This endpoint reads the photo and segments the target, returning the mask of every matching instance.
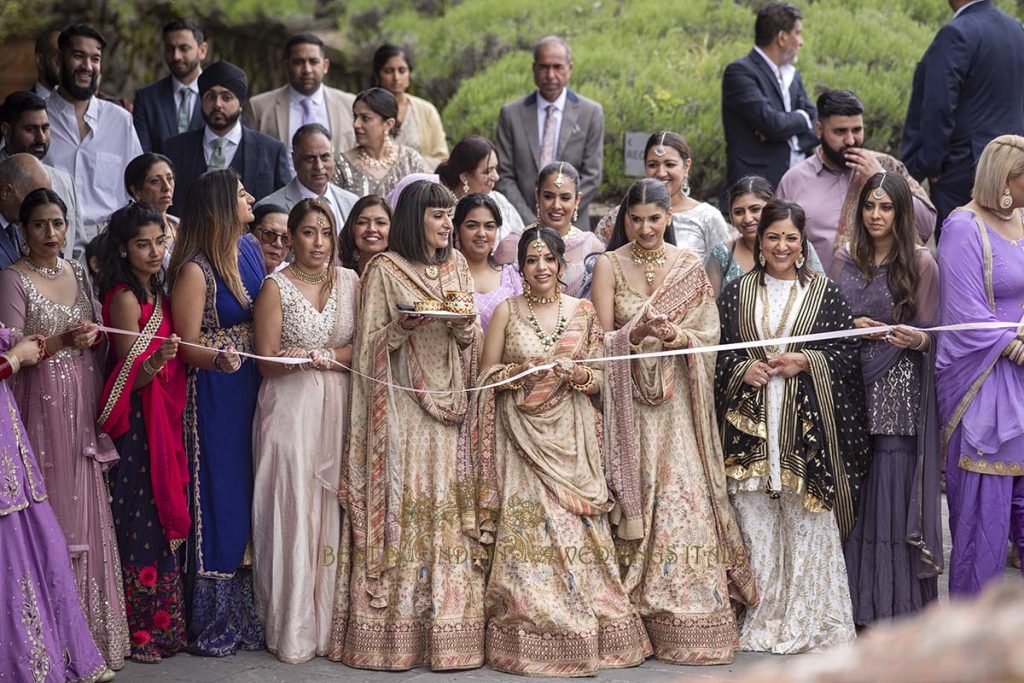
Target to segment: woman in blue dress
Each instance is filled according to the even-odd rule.
[[[253,219],[253,197],[246,192],[234,169],[207,172],[190,188],[170,268],[173,327],[183,341],[218,349],[214,351],[182,345],[178,354],[189,367],[184,427],[190,466],[190,505],[193,522],[188,559],[187,585],[192,589],[189,611],[188,650],[194,654],[220,656],[234,654],[238,648],[252,650],[263,649],[263,628],[255,610],[251,568],[250,534],[253,482],[251,435],[260,379],[254,360],[242,360],[237,352],[253,351],[252,303],[258,294],[265,274],[261,249],[245,229]]]

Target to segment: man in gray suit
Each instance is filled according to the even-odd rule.
[[[3,138],[3,148],[0,152],[0,160],[19,153],[28,153],[41,161],[47,154],[50,144],[50,126],[45,100],[31,91],[17,91],[10,94],[3,103],[0,119],[0,132]],[[72,252],[76,236],[81,224],[76,192],[70,175],[65,170],[42,164],[50,178],[52,188],[65,203],[67,210],[67,247],[63,255],[68,258],[81,256]]]
[[[301,34],[293,37],[286,43],[284,63],[288,84],[280,88],[249,98],[242,114],[243,125],[278,139],[288,147],[296,131],[305,124],[318,123],[330,132],[336,156],[356,146],[352,110],[355,97],[349,93],[323,85],[323,80],[330,66],[330,60],[326,57],[323,40],[312,34]]]
[[[297,130],[292,140],[292,161],[297,175],[287,185],[259,201],[256,205],[271,204],[282,206],[289,211],[303,198],[319,199],[330,205],[335,219],[336,229],[339,234],[358,196],[330,182],[335,172],[335,157],[330,134],[322,125],[314,123],[302,126]]]
[[[565,161],[576,168],[580,176],[578,191],[584,196],[579,208],[578,226],[588,231],[591,227],[587,209],[602,179],[604,119],[602,105],[577,94],[567,87],[572,73],[572,54],[568,43],[560,36],[547,36],[539,41],[534,50],[533,75],[537,90],[524,98],[504,105],[501,110],[497,129],[498,170],[500,178],[495,188],[510,200],[527,224],[536,220],[535,184],[541,168],[552,161]]]

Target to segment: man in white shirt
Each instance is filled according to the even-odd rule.
[[[59,89],[46,100],[50,126],[50,147],[44,161],[67,172],[72,178],[77,192],[82,224],[75,237],[74,253],[82,252],[87,244],[100,230],[100,226],[113,212],[127,203],[128,197],[123,180],[123,172],[128,163],[142,152],[130,114],[118,105],[96,97],[101,70],[102,52],[107,43],[100,33],[88,25],[76,24],[65,29],[58,38],[61,77]]]
[[[329,132],[336,156],[356,146],[353,124],[352,110],[354,95],[322,84],[331,62],[325,54],[323,41],[313,34],[301,34],[293,37],[286,43],[284,64],[288,85],[253,97],[247,104],[243,113],[243,124],[279,140],[290,148],[293,136],[301,126],[317,122]]]
[[[330,134],[321,124],[313,123],[299,127],[292,140],[292,157],[297,176],[284,187],[261,200],[255,205],[276,204],[284,207],[289,211],[302,199],[320,199],[330,206],[334,216],[336,229],[339,234],[358,196],[330,182],[335,172],[335,159]]]
[[[57,42],[59,31],[48,30],[39,35],[36,41],[34,51],[34,58],[37,75],[37,81],[30,90],[46,100],[59,83],[60,72]]]
[[[164,140],[181,133],[202,128],[203,124],[199,97],[198,78],[202,72],[201,65],[207,54],[208,46],[202,29],[192,20],[180,18],[167,23],[163,29],[164,58],[170,72],[168,76],[139,90],[134,100],[133,119],[143,151],[162,152]]]
[[[46,157],[50,144],[50,126],[46,109],[46,101],[31,91],[17,91],[11,94],[3,101],[0,128],[3,139],[3,148],[0,152],[0,160],[15,154],[24,153],[30,154],[40,161]],[[68,172],[43,164],[51,182],[51,187],[65,203],[67,210],[66,248],[63,254],[64,258],[76,258],[80,255],[73,252],[75,240],[81,222],[74,184]]]
[[[540,172],[547,163],[562,161],[570,164],[578,171],[580,179],[577,190],[584,196],[579,206],[578,226],[585,230],[591,228],[587,208],[596,193],[602,177],[604,119],[602,105],[580,95],[568,87],[572,72],[572,51],[565,39],[558,36],[548,36],[541,39],[534,48],[533,75],[537,90],[526,97],[504,105],[500,113],[497,132],[498,168],[499,180],[495,188],[506,196],[517,209],[526,224],[535,221],[535,185]]]

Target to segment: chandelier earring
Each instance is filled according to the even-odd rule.
[[[123,250],[119,250],[119,255],[121,258],[125,258],[128,256],[127,255],[126,251]]]
[[[758,256],[758,261],[760,265],[762,268],[766,266],[766,259],[763,252],[760,252]]]
[[[528,297],[531,296],[532,292],[530,285],[526,277],[522,275],[522,289],[524,296]]]
[[[685,197],[689,196],[691,191],[691,187],[688,180],[688,175],[683,178],[680,189],[680,194]]]
[[[465,196],[466,195],[470,193],[470,188],[468,184],[468,181],[464,180],[462,185],[462,189]]]
[[[1013,198],[1010,189],[1007,187],[1005,187],[999,202],[1000,206],[1003,210],[1008,210],[1012,207],[1013,203]]]
[[[21,244],[20,249],[21,253],[25,256],[29,256],[30,251],[28,246],[27,241],[25,241],[23,236],[23,240]]]
[[[577,206],[574,210],[572,221],[573,225],[574,224],[578,223],[579,213],[578,204]]]
[[[802,253],[795,261],[795,265],[798,270],[803,268],[805,264],[806,260]]]

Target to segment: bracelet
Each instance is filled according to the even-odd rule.
[[[510,363],[505,365],[503,369],[497,374],[495,378],[497,382],[507,382],[501,388],[507,390],[517,390],[523,387],[526,377],[510,382],[505,381],[517,374],[518,365],[514,363]]]
[[[11,376],[19,372],[21,366],[21,362],[13,352],[8,352],[3,354],[2,353],[2,358],[7,361],[11,368]]]
[[[223,351],[218,351],[213,361],[213,369],[220,373],[225,371],[221,368],[220,361],[222,357]]]
[[[156,355],[156,353],[152,354],[143,361],[142,366],[143,371],[147,373],[151,376],[155,376],[162,368],[164,364],[154,367],[153,361]]]
[[[927,349],[929,344],[929,338],[927,334],[928,333],[924,333],[924,338],[923,342],[915,346],[912,350],[916,351],[921,352]]]
[[[582,368],[587,372],[587,380],[581,384],[577,384],[570,376],[569,384],[578,391],[586,393],[592,389],[596,384],[596,377],[593,369],[588,366],[583,365]]]

